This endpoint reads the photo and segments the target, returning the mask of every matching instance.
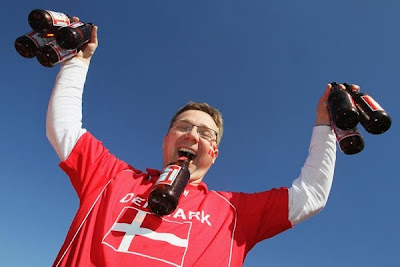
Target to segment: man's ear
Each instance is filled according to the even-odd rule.
[[[215,149],[213,153],[213,162],[212,162],[214,165],[216,158],[217,158],[219,154],[219,150],[217,149]]]

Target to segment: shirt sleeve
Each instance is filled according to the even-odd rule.
[[[256,193],[232,193],[230,200],[232,204],[236,207],[237,213],[237,225],[238,231],[237,241],[240,243],[245,243],[247,247],[246,250],[249,251],[256,243],[268,238],[270,238],[292,227],[291,223],[288,219],[288,189],[283,187],[279,189],[273,189],[268,191]]]
[[[72,184],[78,196],[81,200],[97,190],[102,188],[119,172],[125,169],[134,169],[130,166],[117,158],[108,151],[101,142],[94,137],[89,132],[85,132],[81,137],[70,154],[67,160],[60,163],[60,167],[65,171],[70,178]],[[141,171],[135,170],[136,174]]]
[[[314,127],[309,150],[309,154],[298,178],[294,180],[290,189],[289,190],[289,220],[295,225],[316,214],[326,205],[332,184],[336,157],[336,138],[330,126],[317,126]]]
[[[86,131],[86,130],[82,128],[82,95],[88,69],[88,66],[80,60],[74,58],[71,60],[64,62],[58,74],[49,102],[46,120],[46,134],[49,141],[59,157],[62,161],[67,159],[73,148],[79,139]]]

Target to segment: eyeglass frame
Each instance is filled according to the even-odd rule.
[[[218,139],[218,135],[217,131],[213,129],[203,125],[196,125],[187,120],[181,120],[177,119],[179,120],[174,120],[172,123],[172,127],[170,128],[174,128],[179,131],[182,131],[182,129],[177,129],[175,126],[175,122],[184,122],[190,124],[191,126],[190,130],[186,131],[184,132],[186,133],[190,133],[188,132],[192,131],[193,127],[197,127],[196,131],[200,138],[204,139],[204,140],[212,142],[216,142]],[[201,135],[199,131],[200,128],[205,128],[214,132],[215,134],[215,138],[213,138],[210,140],[208,140]]]

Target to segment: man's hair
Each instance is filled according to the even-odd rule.
[[[203,103],[197,102],[190,102],[184,106],[179,110],[178,110],[174,116],[171,120],[169,127],[170,130],[174,122],[179,115],[184,112],[190,110],[197,110],[202,111],[210,115],[213,119],[218,129],[217,138],[216,142],[218,146],[220,142],[223,134],[223,122],[222,115],[219,110],[215,108],[204,102]]]

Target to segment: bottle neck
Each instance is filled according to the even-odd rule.
[[[347,92],[352,96],[360,93],[357,89],[346,83],[343,83],[343,84],[345,87]]]
[[[183,164],[188,165],[191,160],[193,160],[194,156],[190,153],[180,152],[179,155],[178,161],[182,162]]]
[[[341,90],[339,86],[340,85],[335,82],[332,82],[331,84],[332,88],[332,92],[334,92],[341,91]]]
[[[189,161],[193,160],[194,156],[193,154],[187,152],[183,152],[181,150],[178,155],[179,157],[179,159],[185,159]]]
[[[178,159],[178,161],[182,161],[183,162],[188,163],[189,161],[188,157],[184,156],[180,156]]]

